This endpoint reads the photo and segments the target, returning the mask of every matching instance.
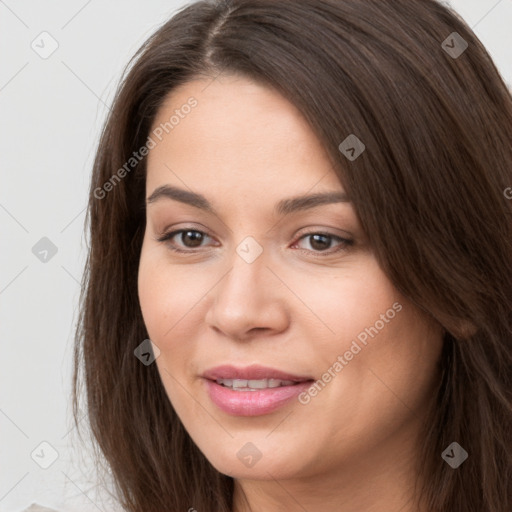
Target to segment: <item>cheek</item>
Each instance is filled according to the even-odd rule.
[[[196,308],[211,286],[205,283],[204,275],[186,271],[184,266],[176,265],[171,265],[154,250],[146,250],[143,245],[138,274],[138,292],[140,305],[145,324],[149,334],[153,337],[155,341],[169,339],[179,327],[188,323],[190,313]]]
[[[201,333],[204,328],[204,318],[205,312],[203,299],[219,279],[213,272],[198,272],[187,265],[171,264],[163,253],[157,249],[142,247],[138,277],[138,288],[140,307],[149,338],[156,344],[160,351],[160,355],[155,361],[168,397],[179,415],[192,413],[199,414],[194,405],[190,404],[190,396],[183,387],[193,375],[197,375],[199,369],[195,366],[201,355],[200,346]]]
[[[347,268],[334,268],[329,272],[317,272],[311,275],[298,274],[287,271],[283,279],[295,293],[290,295],[289,303],[292,310],[292,316],[301,328],[312,329],[317,328],[318,340],[339,351],[355,337],[376,322],[382,323],[380,316],[389,312],[389,316],[395,316],[393,304],[400,301],[400,296],[382,271],[373,257],[369,255],[361,255],[355,263]]]
[[[175,311],[172,296],[168,291],[165,275],[159,270],[158,266],[153,264],[149,259],[142,256],[139,268],[138,281],[138,287],[139,301],[145,324],[151,339],[155,341],[161,338],[164,324],[169,324],[172,320],[169,315]]]
[[[138,294],[142,314],[149,337],[161,351],[155,362],[168,398],[179,415],[189,408],[195,414],[199,414],[190,403],[189,396],[179,384],[185,382],[184,373],[188,371],[196,345],[190,331],[191,325],[198,324],[192,321],[192,307],[198,303],[198,288],[184,272],[176,265],[172,266],[154,250],[149,250],[143,246],[140,260],[138,276]]]

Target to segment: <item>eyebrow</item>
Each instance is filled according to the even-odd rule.
[[[281,200],[276,205],[274,210],[278,215],[283,216],[296,212],[311,209],[319,206],[328,204],[350,202],[345,192],[332,192],[320,193],[309,195],[303,195]],[[211,204],[203,195],[168,185],[164,185],[156,188],[151,195],[147,198],[146,203],[149,204],[165,198],[181,202],[211,213],[217,215],[217,213]]]

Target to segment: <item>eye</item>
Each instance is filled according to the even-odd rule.
[[[349,246],[353,245],[354,241],[351,239],[344,238],[330,233],[312,232],[305,234],[299,238],[299,242],[302,240],[309,240],[309,244],[312,249],[306,249],[306,252],[311,253],[324,253],[327,255],[339,252],[345,250]],[[339,244],[334,250],[331,250],[333,240],[338,240]],[[293,245],[297,245],[297,243]]]
[[[298,241],[291,248],[295,248],[299,241],[309,239],[310,243],[311,249],[304,249],[301,251],[320,256],[325,256],[345,250],[355,242],[351,239],[344,238],[330,233],[314,232],[310,232],[301,236]],[[175,230],[168,233],[164,233],[161,237],[157,238],[158,242],[166,243],[171,250],[181,253],[193,253],[195,248],[201,247],[202,242],[211,237],[203,231],[189,228],[183,228],[185,229]],[[179,248],[173,239],[178,235],[184,249]],[[332,241],[338,240],[338,246],[332,250]]]
[[[192,249],[199,247],[205,238],[210,238],[205,232],[194,229],[186,229],[177,230],[167,233],[163,234],[157,241],[162,242],[167,242],[171,241],[173,243],[168,243],[169,249],[179,252],[191,252],[191,251],[179,249],[172,240],[176,235],[180,235],[181,241],[184,245],[185,248]]]

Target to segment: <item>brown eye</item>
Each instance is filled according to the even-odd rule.
[[[330,233],[307,233],[300,238],[298,244],[301,240],[308,239],[311,249],[306,249],[307,252],[314,253],[320,253],[330,251],[326,254],[331,254],[345,249],[349,246],[353,245],[354,241],[350,239],[346,239]],[[331,250],[333,240],[338,240],[338,247],[333,250]]]
[[[202,231],[194,229],[182,229],[166,233],[156,240],[166,243],[172,251],[184,253],[193,252],[192,249],[201,247],[202,242],[207,238],[211,238],[208,234]],[[308,233],[299,238],[299,242],[305,239],[309,239],[311,249],[304,249],[308,254],[328,255],[345,250],[355,242],[353,240],[340,237],[333,234],[312,232],[314,233]],[[336,247],[332,250],[332,245],[335,240],[339,241]],[[180,239],[180,244],[176,244],[175,238]]]
[[[201,231],[193,229],[181,229],[166,233],[156,240],[160,242],[166,242],[172,250],[179,252],[189,252],[178,247],[183,247],[186,249],[192,249],[200,247],[205,238],[210,238],[207,234]],[[173,239],[177,237],[182,243],[177,245]],[[182,235],[179,237],[176,235]]]
[[[316,234],[314,235],[309,235],[311,247],[316,250],[322,251],[326,249],[330,248],[332,237],[328,235]]]
[[[185,231],[181,231],[181,240],[185,246],[190,247],[196,247],[200,246],[203,239],[203,233],[198,231],[192,230],[187,230]]]

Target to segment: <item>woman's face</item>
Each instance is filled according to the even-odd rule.
[[[393,287],[374,257],[353,209],[324,150],[296,108],[277,93],[241,77],[220,77],[213,81],[191,81],[172,92],[158,113],[151,136],[155,144],[148,156],[146,199],[162,186],[181,190],[161,194],[147,204],[147,222],[140,262],[138,281],[141,308],[149,337],[161,352],[155,361],[169,400],[197,446],[219,472],[242,479],[309,477],[345,467],[351,471],[392,460],[407,461],[435,382],[443,332]],[[236,380],[230,384],[252,389],[230,389],[203,376],[222,364],[242,370],[219,375]],[[295,198],[322,194],[338,195],[324,200],[299,200]],[[259,372],[244,374],[243,370],[256,364],[266,368]],[[283,372],[302,382],[291,384],[275,371]],[[176,230],[185,230],[162,242],[156,239]]]

